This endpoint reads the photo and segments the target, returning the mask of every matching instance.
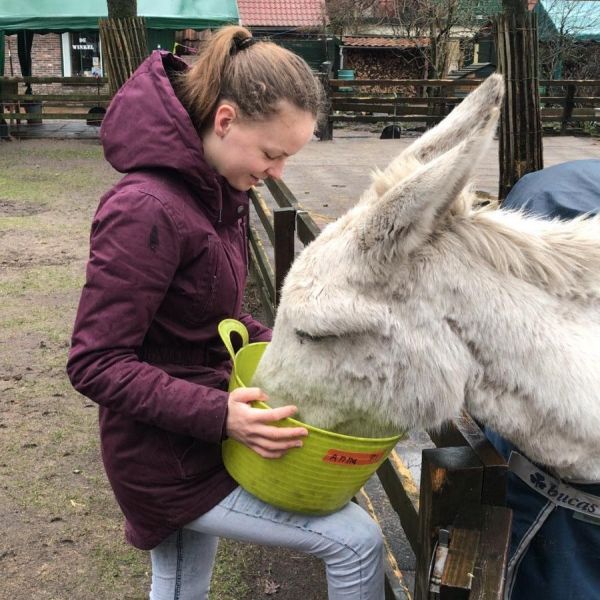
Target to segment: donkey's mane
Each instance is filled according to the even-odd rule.
[[[600,299],[600,217],[587,218],[581,217],[568,221],[554,220],[550,221],[528,216],[521,211],[499,210],[487,207],[472,209],[467,195],[453,206],[452,215],[448,221],[447,235],[441,236],[440,242],[447,246],[447,250],[455,255],[466,251],[483,259],[501,274],[514,276],[561,298],[589,300]]]
[[[600,217],[588,218],[584,216],[566,221],[556,219],[551,221],[527,215],[522,211],[497,210],[497,205],[473,208],[478,203],[475,193],[467,187],[453,203],[448,216],[447,232],[455,235],[441,236],[440,243],[449,245],[448,250],[454,254],[465,250],[483,259],[501,274],[514,276],[543,289],[555,296],[567,299],[600,299]],[[393,187],[394,183],[407,177],[423,166],[416,158],[410,156],[391,164],[384,172],[376,170],[372,175],[376,194],[381,195]]]

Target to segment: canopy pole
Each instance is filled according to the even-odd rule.
[[[5,66],[5,44],[6,44],[4,31],[0,30],[0,76],[4,76]]]

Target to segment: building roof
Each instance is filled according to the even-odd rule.
[[[242,25],[250,27],[273,27],[316,28],[322,26],[326,17],[325,0],[238,0],[237,4]]]
[[[399,49],[429,46],[429,38],[405,38],[390,36],[344,36],[342,39],[342,45],[346,47],[365,48],[401,48]]]

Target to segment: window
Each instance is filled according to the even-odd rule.
[[[63,34],[63,50],[64,72],[64,76],[85,77],[102,76],[102,69],[99,34],[99,31],[82,31],[80,32],[72,32]]]

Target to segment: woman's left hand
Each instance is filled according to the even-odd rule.
[[[274,426],[274,422],[293,416],[298,411],[295,406],[288,406],[266,409],[254,408],[249,404],[254,401],[268,402],[268,398],[260,388],[239,388],[230,393],[228,401],[228,414],[226,424],[226,432],[228,436],[244,444],[265,458],[278,458],[284,455],[289,449],[302,446],[302,438],[308,435],[307,429],[300,427],[280,427]]]

